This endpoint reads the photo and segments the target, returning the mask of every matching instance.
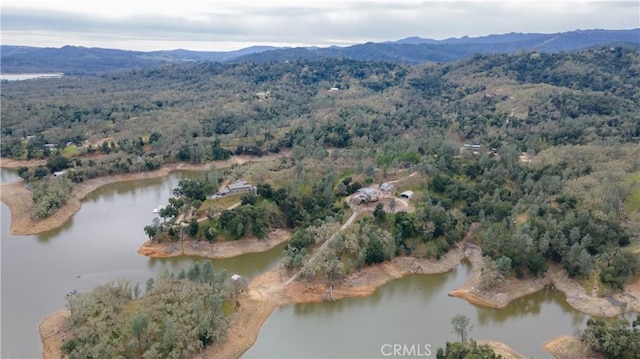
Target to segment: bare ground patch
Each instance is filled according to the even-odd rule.
[[[597,359],[597,357],[592,355],[588,349],[583,345],[578,337],[572,336],[559,336],[543,344],[543,348],[552,354],[554,358],[559,359]]]
[[[541,278],[531,278],[523,279],[509,278],[506,284],[490,292],[480,290],[478,286],[480,279],[480,273],[482,266],[482,257],[480,248],[470,245],[465,250],[465,254],[473,266],[468,279],[464,285],[448,294],[464,299],[473,304],[499,309],[505,307],[512,301],[536,292],[548,285],[552,285],[565,294],[567,303],[577,310],[593,316],[604,317],[614,317],[620,315],[623,310],[640,312],[640,277],[636,279],[625,287],[624,291],[606,297],[602,297],[593,292],[589,293],[576,281],[568,277],[567,272],[558,265],[551,265],[546,275]]]
[[[61,348],[65,341],[70,338],[66,338],[66,322],[70,314],[68,310],[64,309],[53,313],[42,321],[39,326],[39,331],[43,347],[43,358],[48,359],[56,359],[63,358]]]
[[[527,359],[527,357],[514,350],[514,349],[504,343],[496,341],[490,340],[478,340],[477,343],[481,345],[487,345],[492,348],[493,351],[504,359]]]
[[[290,236],[290,231],[279,229],[269,233],[264,239],[254,238],[241,239],[233,241],[217,242],[210,243],[205,241],[185,241],[181,242],[159,243],[151,241],[147,241],[138,249],[137,253],[154,258],[163,258],[181,256],[186,255],[207,258],[228,258],[244,254],[261,252],[269,250],[287,241]]]

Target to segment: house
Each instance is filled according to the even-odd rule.
[[[408,190],[401,193],[400,196],[401,197],[409,199],[413,196],[414,192],[409,190]]]
[[[477,151],[481,149],[481,145],[475,144],[464,144],[463,147],[464,150],[468,150]]]
[[[360,203],[373,202],[379,201],[379,197],[378,193],[375,189],[371,188],[362,188],[358,190],[358,191],[353,197],[352,196],[353,200]]]
[[[394,189],[394,188],[393,184],[385,182],[386,183],[382,183],[380,187],[380,191],[385,194],[390,194]]]
[[[246,181],[242,180],[238,180],[222,188],[217,194],[219,196],[224,196],[228,194],[234,194],[252,192],[256,192],[257,188]]]
[[[533,158],[533,156],[532,156],[526,152],[522,152],[519,157],[519,161],[522,162],[527,163],[531,163]]]
[[[47,143],[49,144],[45,144],[43,147],[47,149],[52,150],[56,149],[57,145],[58,144]]]

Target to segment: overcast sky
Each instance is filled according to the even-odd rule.
[[[222,1],[200,0],[1,0],[1,44],[8,45],[48,46],[58,47],[68,45],[143,50],[153,50],[182,48],[196,50],[231,50],[253,45],[310,46],[348,45],[370,41],[378,42],[416,36],[438,39],[465,36],[476,36],[513,32],[537,32],[546,33],[568,31],[578,29],[628,29],[640,27],[640,1],[532,0],[461,1],[449,0],[434,1],[328,0],[228,0]]]

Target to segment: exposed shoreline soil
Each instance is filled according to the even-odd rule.
[[[11,214],[11,221],[10,234],[15,235],[29,235],[42,233],[61,226],[80,210],[84,198],[94,191],[103,186],[114,183],[147,179],[162,178],[177,170],[207,170],[213,168],[225,168],[237,164],[243,164],[247,162],[264,162],[276,159],[288,155],[285,153],[260,157],[246,156],[233,156],[230,160],[212,162],[205,164],[171,163],[166,165],[155,171],[120,174],[101,177],[88,180],[74,186],[71,194],[66,204],[51,216],[39,221],[33,220],[31,215],[33,210],[32,194],[23,181],[1,184],[0,189],[0,200],[10,208]],[[11,168],[23,166],[34,166],[39,165],[39,161],[22,161],[2,159],[2,167]]]
[[[543,348],[552,354],[557,359],[597,359],[598,357],[591,354],[589,350],[581,342],[579,337],[564,335],[555,338],[549,341],[544,343]]]
[[[499,309],[507,306],[511,301],[523,297],[541,290],[550,284],[565,294],[565,299],[570,306],[579,311],[596,317],[614,317],[620,315],[625,309],[621,303],[626,303],[626,311],[640,312],[640,278],[635,278],[633,282],[627,284],[622,292],[606,297],[600,297],[596,293],[588,294],[578,282],[569,278],[567,272],[558,265],[551,265],[545,276],[540,278],[530,278],[524,279],[508,278],[507,283],[491,292],[482,291],[478,287],[482,265],[482,255],[479,247],[472,245],[467,245],[464,252],[472,265],[472,269],[468,279],[461,287],[450,292],[450,295],[464,299],[473,304]]]
[[[17,169],[21,167],[33,168],[35,167],[42,166],[46,165],[46,160],[41,159],[27,160],[18,160],[7,158],[2,158],[0,161],[0,167],[3,168]]]
[[[332,285],[332,300],[367,296],[391,281],[413,273],[422,273],[431,274],[448,272],[457,266],[464,258],[464,252],[459,248],[455,248],[438,261],[408,257],[397,257],[390,261],[374,266],[365,268],[347,277],[338,283],[330,283],[326,281],[317,281],[310,283],[296,281],[287,286],[283,283],[289,277],[277,267],[258,276],[251,281],[246,290],[238,296],[239,308],[230,324],[226,342],[213,346],[196,356],[196,358],[239,358],[255,343],[262,325],[278,306],[302,303],[322,302],[327,299],[328,288]],[[43,320],[40,325],[40,333],[43,343],[43,359],[59,359],[65,330],[65,321],[69,314],[65,309],[55,313]]]
[[[66,339],[66,322],[70,315],[69,311],[65,309],[53,313],[42,321],[39,326],[39,331],[42,342],[43,349],[42,353],[44,358],[51,359],[59,359],[63,357],[61,348]]]
[[[527,359],[526,356],[516,351],[509,346],[504,343],[498,341],[488,340],[478,340],[477,343],[481,345],[487,345],[492,348],[495,353],[499,355],[504,359]]]
[[[287,241],[290,236],[290,232],[280,229],[269,233],[264,239],[251,238],[221,242],[193,241],[191,240],[179,242],[158,243],[148,240],[138,249],[137,253],[146,256],[153,258],[165,258],[181,256],[195,256],[213,259],[228,258],[245,254],[263,252],[271,249]]]
[[[397,257],[381,264],[365,268],[348,276],[339,282],[331,283],[325,280],[310,282],[296,281],[288,285],[284,284],[289,275],[278,268],[274,268],[254,278],[249,284],[246,291],[238,296],[239,308],[230,324],[226,342],[206,349],[195,358],[239,358],[254,344],[264,323],[275,309],[279,306],[367,296],[391,281],[412,274],[429,274],[444,273],[452,270],[466,258],[471,261],[472,271],[466,284],[451,293],[475,304],[501,308],[510,301],[541,289],[551,283],[567,294],[567,301],[579,311],[590,310],[598,317],[604,314],[618,315],[620,308],[609,303],[607,299],[588,296],[581,297],[579,292],[585,290],[574,281],[566,277],[566,273],[559,267],[552,267],[547,277],[540,279],[512,281],[497,294],[482,293],[473,288],[479,277],[480,249],[465,241],[437,261],[407,257]],[[63,325],[66,311],[60,311],[45,319],[39,326],[44,348],[43,354],[45,359],[58,359],[64,331]],[[552,341],[544,344],[544,348],[558,358],[570,359],[584,357],[574,345]],[[502,343],[491,341],[484,341],[506,357],[521,358],[525,357]],[[626,296],[634,295],[640,287],[640,279],[629,285],[621,295]]]

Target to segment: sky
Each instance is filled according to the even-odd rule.
[[[0,44],[46,47],[59,47],[67,45],[149,51],[154,50],[186,49],[208,51],[228,51],[256,45],[287,46],[343,46],[366,42],[390,41],[412,36],[437,39],[517,32],[553,33],[582,29],[628,29],[640,27],[640,0],[625,1],[605,0],[598,1],[576,0],[441,0],[437,1],[399,0],[395,1],[369,0],[172,0],[2,0],[0,7]]]

